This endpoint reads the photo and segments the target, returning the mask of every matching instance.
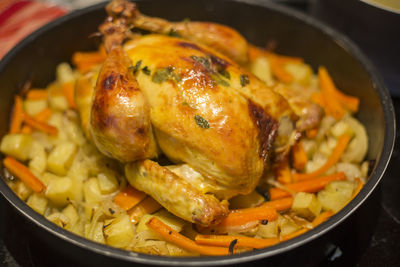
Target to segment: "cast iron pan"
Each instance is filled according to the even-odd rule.
[[[340,224],[364,202],[374,189],[383,175],[392,152],[395,134],[395,119],[391,99],[376,71],[367,58],[345,37],[310,17],[272,3],[247,0],[217,1],[153,0],[149,1],[138,1],[139,8],[145,14],[162,17],[172,20],[181,20],[185,18],[213,21],[229,25],[237,29],[252,43],[262,46],[273,40],[277,45],[276,51],[283,54],[302,57],[315,69],[320,65],[327,66],[340,89],[360,98],[361,104],[357,117],[366,127],[370,138],[368,158],[376,160],[369,181],[351,203],[325,223],[303,235],[278,245],[264,249],[226,257],[173,258],[138,254],[95,243],[75,235],[54,225],[32,210],[11,191],[4,181],[0,178],[0,192],[9,203],[9,208],[17,211],[12,219],[25,222],[30,237],[40,241],[43,246],[72,262],[78,262],[88,265],[132,265],[132,263],[147,264],[180,265],[202,266],[209,265],[229,265],[243,263],[271,257],[286,253],[320,237],[326,236],[327,232]],[[89,37],[105,17],[104,3],[88,8],[71,13],[51,23],[32,34],[8,53],[0,63],[0,136],[7,132],[13,94],[17,92],[27,80],[32,80],[34,87],[43,87],[54,79],[55,68],[58,63],[69,60],[74,51],[95,49],[99,40]],[[5,218],[7,227],[13,227],[16,222]]]

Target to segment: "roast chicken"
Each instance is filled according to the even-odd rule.
[[[219,223],[229,212],[227,200],[239,194],[247,194],[254,190],[268,167],[274,149],[274,141],[277,136],[280,120],[289,118],[295,126],[294,131],[300,131],[317,126],[321,117],[321,110],[306,101],[294,101],[290,93],[280,93],[257,78],[243,67],[248,59],[247,42],[239,33],[229,27],[212,23],[196,22],[184,22],[174,23],[140,14],[134,3],[118,0],[110,3],[107,8],[110,17],[100,26],[108,56],[100,69],[94,69],[78,79],[76,90],[76,101],[85,133],[101,152],[125,164],[125,175],[131,185],[151,196],[172,213],[188,221],[204,226],[208,226]],[[148,29],[152,34],[140,36],[131,33],[130,28]],[[165,155],[173,165],[163,166],[156,161],[161,155]]]

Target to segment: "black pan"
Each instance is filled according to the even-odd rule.
[[[395,135],[395,121],[393,107],[390,96],[375,69],[365,55],[345,37],[319,22],[295,11],[267,2],[246,0],[218,1],[150,0],[152,1],[137,1],[142,12],[149,15],[162,17],[172,20],[181,20],[185,18],[213,21],[229,25],[237,29],[252,43],[262,46],[271,40],[277,44],[276,51],[287,55],[303,57],[315,70],[320,65],[327,66],[338,86],[345,92],[359,97],[362,103],[357,117],[366,126],[370,139],[367,159],[376,160],[368,182],[354,200],[342,210],[320,226],[296,238],[269,248],[226,257],[173,258],[138,254],[109,247],[86,240],[56,226],[32,210],[11,191],[4,181],[0,178],[0,192],[9,203],[8,208],[15,211],[12,217],[4,219],[7,227],[13,228],[16,223],[21,221],[30,238],[37,240],[51,253],[59,253],[61,259],[68,259],[72,262],[79,262],[85,265],[132,265],[132,263],[194,266],[238,264],[271,257],[286,253],[319,238],[323,238],[331,230],[339,225],[364,202],[378,184],[384,173],[392,152]],[[94,6],[74,12],[54,21],[32,34],[8,53],[0,63],[0,135],[7,133],[13,94],[17,92],[27,80],[32,80],[34,86],[42,87],[54,79],[54,71],[57,64],[69,60],[74,51],[95,49],[99,40],[87,37],[95,32],[98,25],[105,17],[104,4]],[[62,265],[63,261],[56,264]]]

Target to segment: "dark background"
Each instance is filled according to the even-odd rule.
[[[303,258],[284,261],[289,265],[293,264],[307,266],[400,266],[400,181],[400,164],[398,164],[400,155],[400,144],[396,143],[392,158],[387,171],[379,186],[361,208],[336,230],[329,233],[329,237],[332,242],[325,248],[323,257],[313,257],[313,246],[309,246],[310,259]],[[306,13],[319,19],[342,32],[359,45],[364,52],[373,62],[383,77],[388,88],[392,95],[397,118],[400,114],[400,20],[400,15],[373,7],[356,0],[287,0],[278,2]],[[21,236],[16,234],[19,230],[18,225],[5,230],[0,217],[0,266],[15,267],[24,266],[39,266],[43,265],[39,257],[52,257],[36,245],[35,241],[21,238]],[[0,214],[4,214],[5,204],[0,198]],[[261,262],[257,262],[257,265],[266,265]],[[395,125],[399,128],[399,122]]]

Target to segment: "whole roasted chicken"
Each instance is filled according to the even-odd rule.
[[[76,91],[76,101],[85,133],[101,152],[124,163],[126,177],[132,186],[147,193],[174,214],[186,220],[204,226],[216,224],[228,214],[228,199],[239,194],[247,194],[254,190],[266,170],[282,118],[290,118],[298,132],[317,126],[321,117],[321,110],[301,97],[291,98],[289,94],[280,94],[243,68],[248,59],[248,44],[242,36],[231,28],[213,23],[197,22],[182,22],[174,23],[140,14],[135,4],[124,0],[115,0],[107,6],[109,16],[99,29],[103,36],[108,56],[99,71],[94,70],[78,79]],[[162,166],[156,161],[163,154],[176,165]],[[149,30],[153,34],[143,35],[132,34],[131,27]]]

